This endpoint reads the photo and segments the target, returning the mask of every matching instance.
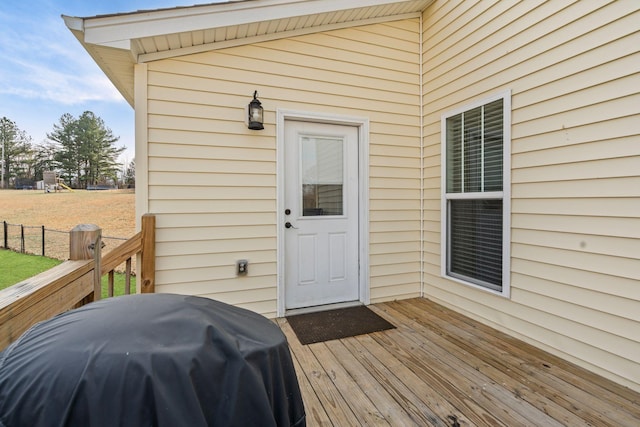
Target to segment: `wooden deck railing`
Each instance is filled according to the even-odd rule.
[[[147,214],[142,217],[142,230],[125,242],[105,255],[101,257],[101,231],[97,226],[79,225],[72,230],[70,240],[70,259],[54,268],[0,291],[0,351],[16,339],[33,324],[101,298],[101,280],[104,275],[108,275],[108,296],[114,296],[114,271],[119,266],[125,263],[125,293],[131,293],[132,259],[140,253],[140,258],[136,278],[141,293],[153,293],[155,289],[155,215]]]

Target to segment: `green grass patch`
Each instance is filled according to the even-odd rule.
[[[0,289],[6,288],[45,271],[61,263],[62,261],[55,259],[39,256],[22,254],[8,250],[0,250]]]
[[[115,272],[114,277],[114,296],[125,295],[125,274]],[[102,277],[101,283],[102,287],[102,298],[108,298],[108,275]],[[135,277],[131,275],[131,294],[136,294],[136,284]]]
[[[50,258],[40,256],[17,253],[9,250],[0,249],[0,290],[4,289],[52,268],[62,263],[62,261]],[[115,273],[114,278],[114,292],[115,296],[124,294],[125,284],[125,275],[120,273]],[[102,298],[106,298],[108,294],[107,288],[108,284],[108,276],[102,277]],[[131,293],[136,293],[135,282],[135,277],[131,277]]]

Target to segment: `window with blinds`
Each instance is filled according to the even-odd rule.
[[[446,276],[502,293],[505,281],[503,277],[506,245],[504,227],[505,199],[505,147],[508,142],[505,136],[505,119],[508,119],[506,94],[484,103],[443,116],[443,153],[445,158],[443,176],[443,219],[444,225],[443,254],[443,271]]]

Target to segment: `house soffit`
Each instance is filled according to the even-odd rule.
[[[416,17],[434,0],[238,0],[219,3],[81,18],[62,16],[67,26],[131,105],[133,105],[133,69],[135,64],[240,45],[372,23]]]

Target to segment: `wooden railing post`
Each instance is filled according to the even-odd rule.
[[[151,214],[144,214],[142,217],[141,229],[142,239],[140,282],[141,293],[155,293],[155,230],[156,226],[155,215]]]
[[[93,276],[94,292],[93,298],[95,302],[101,298],[101,249],[102,245],[101,236],[101,228],[93,224],[80,224],[73,228],[70,233],[70,260],[85,260],[94,259],[94,272]]]

